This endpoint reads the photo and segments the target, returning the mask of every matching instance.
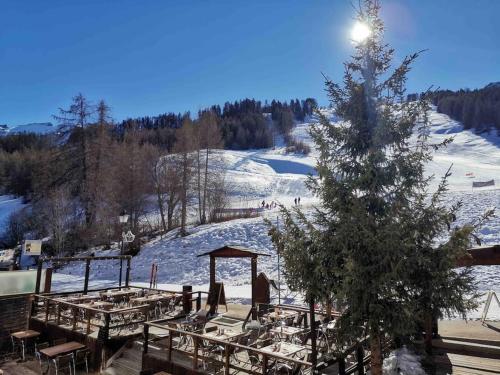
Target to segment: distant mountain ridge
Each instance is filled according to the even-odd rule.
[[[22,125],[18,125],[10,127],[7,125],[0,125],[0,135],[15,134],[26,133],[47,134],[56,132],[59,130],[59,126],[55,126],[50,122],[46,122],[42,123],[31,123]]]

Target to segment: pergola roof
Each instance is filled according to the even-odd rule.
[[[218,257],[225,258],[223,257],[230,258],[228,257],[237,258],[251,258],[259,256],[270,256],[269,254],[261,253],[256,252],[251,249],[246,248],[241,246],[233,245],[226,245],[222,247],[199,255],[197,257],[205,256]]]
[[[492,245],[476,247],[467,250],[467,255],[459,259],[458,260],[456,266],[459,267],[467,266],[488,265],[500,265],[500,244],[495,244],[497,245]]]

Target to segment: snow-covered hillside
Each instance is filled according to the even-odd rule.
[[[47,134],[56,132],[59,128],[58,126],[54,126],[52,123],[48,122],[49,123],[31,123],[27,124],[8,127],[3,125],[0,129],[0,135],[26,133]]]
[[[21,209],[24,205],[21,198],[16,198],[12,196],[8,195],[0,195],[0,235],[2,235],[5,231],[8,219],[11,213],[15,212]]]
[[[267,235],[267,228],[261,217],[189,228],[191,235],[183,238],[177,237],[175,232],[146,244],[132,262],[132,280],[147,283],[152,262],[158,263],[158,281],[169,286],[188,283],[206,290],[208,286],[208,259],[196,255],[226,244],[236,244],[245,246],[272,255],[259,259],[259,271],[264,271],[270,278],[277,279],[277,256]],[[475,219],[487,208],[500,206],[500,191],[493,188],[471,189],[472,181],[481,181],[494,179],[496,184],[500,184],[500,138],[492,135],[477,135],[472,132],[463,130],[462,126],[445,115],[432,112],[431,142],[437,143],[450,136],[454,136],[455,140],[450,146],[437,152],[434,161],[427,166],[427,173],[436,175],[436,182],[453,163],[449,199],[450,203],[463,199],[464,205],[459,217],[459,222],[468,222]],[[317,155],[315,150],[308,156],[286,154],[284,146],[271,149],[242,151],[219,151],[220,159],[225,162],[233,207],[258,207],[263,200],[267,203],[274,201],[293,206],[295,197],[301,197],[301,204],[306,210],[316,202],[304,185],[308,173],[314,174],[315,159]],[[250,295],[249,265],[242,260],[235,261],[227,260],[218,263],[217,278],[225,283],[228,297],[247,299]],[[494,289],[500,291],[499,267],[483,267],[475,270],[480,290]],[[500,219],[494,218],[481,229],[484,243],[500,243]],[[117,264],[110,264],[92,270],[92,279],[109,280],[116,277]],[[295,126],[294,136],[304,142],[311,143],[307,132],[310,122]],[[83,276],[83,265],[67,266],[62,272]],[[278,210],[266,210],[264,216],[275,222],[278,217]]]

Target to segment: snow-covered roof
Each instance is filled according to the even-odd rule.
[[[255,257],[260,255],[263,256],[271,256],[268,254],[255,252],[254,250],[246,248],[241,246],[235,245],[226,245],[220,248],[215,249],[205,253],[199,254],[198,257],[205,256],[209,256],[207,255],[218,257]]]

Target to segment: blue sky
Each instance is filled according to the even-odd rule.
[[[349,32],[354,16],[350,0],[223,0],[143,0],[21,0],[1,0],[0,9],[0,123],[15,124],[49,121],[59,107],[67,107],[73,94],[81,92],[92,100],[105,99],[111,107],[115,119],[168,112],[196,111],[208,105],[250,97],[263,100],[315,97],[323,104],[327,103],[324,93],[322,72],[337,80],[342,78],[343,62],[350,54]],[[408,82],[409,91],[420,91],[432,85],[450,89],[482,87],[490,81],[500,81],[500,21],[500,1],[492,0],[382,0],[383,14],[387,29],[386,38],[397,50],[397,58],[418,50],[429,49],[416,64]]]

